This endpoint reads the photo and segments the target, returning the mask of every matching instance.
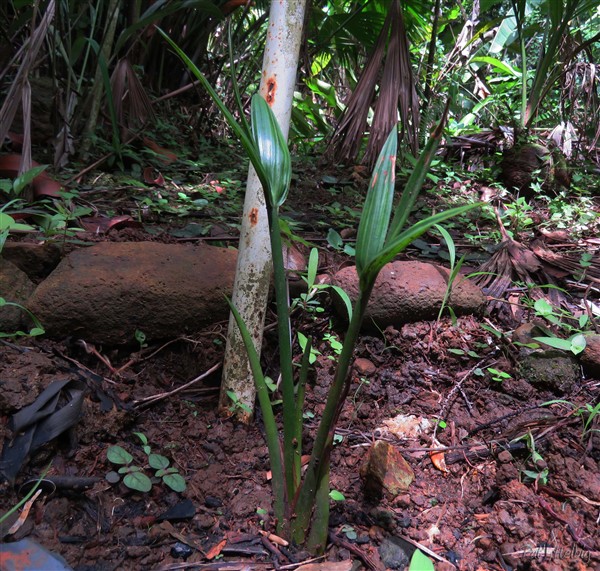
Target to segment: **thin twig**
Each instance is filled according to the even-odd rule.
[[[329,532],[329,538],[331,542],[349,551],[354,555],[361,559],[366,566],[374,571],[379,571],[381,568],[377,561],[373,560],[369,555],[362,550],[356,545],[342,539],[332,532]]]
[[[223,365],[219,362],[196,378],[181,386],[171,391],[157,394],[134,401],[133,406],[135,408],[141,408],[167,398],[187,389],[193,385],[216,371]]]
[[[447,563],[447,564],[452,566],[455,570],[457,567],[449,561],[436,553],[422,544],[415,541],[404,535],[398,535],[401,539],[409,543],[426,554],[441,562]]]
[[[464,382],[474,371],[482,366],[485,360],[481,360],[476,365],[466,372],[450,391],[445,399],[446,401],[439,413],[439,418],[443,419],[449,411],[454,400],[455,393],[460,392],[463,396],[470,410],[470,404],[463,392],[461,387]],[[433,439],[435,441],[439,424],[438,422],[434,428]]]

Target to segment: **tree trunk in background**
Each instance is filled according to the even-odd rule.
[[[254,169],[250,167],[248,176],[240,237],[237,268],[232,301],[244,320],[253,338],[255,346],[260,355],[268,294],[272,271],[272,266],[268,223],[264,195]],[[288,134],[298,63],[306,0],[274,0],[271,4],[260,89],[261,94],[272,108],[286,140]],[[219,405],[220,411],[225,411],[232,404],[226,392],[235,393],[237,403],[245,405],[246,410],[237,405],[235,415],[244,422],[250,422],[253,416],[255,397],[255,386],[245,348],[234,318],[230,316]]]

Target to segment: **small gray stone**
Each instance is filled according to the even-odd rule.
[[[382,561],[387,569],[403,569],[409,565],[414,548],[412,545],[398,537],[393,536],[388,538],[384,538],[378,550]]]

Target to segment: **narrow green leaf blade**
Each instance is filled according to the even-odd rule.
[[[396,255],[402,251],[413,241],[429,230],[433,226],[450,218],[467,212],[473,209],[481,206],[486,203],[475,203],[454,208],[431,216],[413,225],[396,237],[390,243],[386,243],[385,247],[375,259],[368,266],[360,277],[362,287],[374,280],[381,269],[384,265],[393,260]]]
[[[353,312],[352,303],[348,295],[341,286],[334,285],[329,286],[336,292],[345,305],[347,312],[349,323],[352,319],[352,314]]]
[[[443,227],[437,224],[435,226],[437,230],[441,233],[443,238],[446,243],[448,249],[449,257],[450,264],[452,268],[454,268],[456,256],[456,251],[454,242],[451,236],[447,230]]]
[[[13,190],[14,194],[19,196],[24,187],[31,183],[35,177],[42,173],[46,169],[48,165],[41,165],[32,168],[16,178],[13,184]]]
[[[267,202],[269,206],[281,206],[286,199],[291,179],[291,161],[288,147],[277,120],[271,108],[261,95],[256,94],[252,97],[251,110],[253,138],[270,187],[264,189]]]
[[[442,137],[444,127],[449,109],[449,102],[448,102],[441,120],[432,134],[420,155],[405,186],[401,199],[396,208],[386,241],[386,246],[392,243],[400,233],[406,222],[417,198],[422,188],[423,183]]]
[[[228,124],[240,141],[246,152],[250,161],[255,169],[263,188],[267,188],[269,183],[258,152],[254,143],[252,136],[239,124],[206,78],[194,63],[168,35],[161,28],[155,27],[158,31],[192,73],[202,84],[210,96],[225,118]]]
[[[390,220],[394,191],[396,155],[397,151],[397,134],[395,126],[387,139],[380,153],[371,179],[370,186],[365,203],[359,226],[356,244],[356,266],[359,277],[363,271],[380,252],[385,242]]]
[[[283,466],[280,450],[278,433],[274,415],[270,400],[270,395],[261,366],[259,357],[247,327],[238,310],[228,298],[228,304],[240,331],[248,356],[257,392],[257,396],[263,416],[263,420],[272,473],[272,484],[274,496],[274,510],[278,517],[283,517],[284,511],[285,486]]]
[[[315,283],[318,267],[319,256],[317,248],[312,248],[310,252],[307,268],[307,280],[308,294],[313,287]]]
[[[504,73],[514,78],[520,78],[522,74],[507,63],[502,61],[497,58],[492,57],[488,56],[478,56],[471,58],[470,62],[477,63],[484,63],[490,65],[498,70],[502,73]]]

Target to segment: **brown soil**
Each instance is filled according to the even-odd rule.
[[[598,402],[599,378],[584,378],[570,393],[559,395],[518,375],[519,348],[489,332],[489,318],[460,317],[458,321],[420,322],[362,337],[356,351],[352,387],[339,423],[332,459],[331,486],[346,498],[332,503],[331,533],[325,561],[355,561],[355,568],[385,569],[380,549],[391,538],[403,538],[420,544],[437,555],[436,570],[494,570],[523,569],[551,571],[597,569],[600,564],[598,525],[600,501],[599,432],[589,431],[583,437],[583,418],[576,412]],[[21,483],[37,477],[52,460],[48,477],[96,478],[84,491],[67,485],[44,491],[11,541],[27,536],[64,557],[71,568],[80,571],[199,569],[290,569],[309,558],[305,552],[276,545],[259,532],[274,530],[270,502],[269,463],[260,417],[249,427],[216,414],[220,370],[208,375],[187,390],[152,402],[143,399],[170,392],[221,363],[226,323],[216,323],[194,338],[177,338],[135,353],[130,349],[96,348],[97,355],[70,338],[60,342],[36,339],[0,343],[0,435],[9,440],[8,417],[29,403],[53,380],[76,380],[88,386],[82,416],[71,438],[61,437],[37,451],[20,472],[15,485],[2,485],[0,512],[11,508],[22,495]],[[111,484],[104,478],[113,468],[105,456],[109,446],[122,445],[142,467],[146,459],[135,432],[145,433],[153,452],[167,456],[184,477],[188,488],[180,494],[171,491],[161,482],[155,482],[150,493],[133,492],[121,483]],[[404,495],[366,498],[359,471],[372,441],[383,438],[394,444],[415,471],[415,480]],[[307,388],[305,440],[309,449],[332,377],[335,357],[329,344],[322,340],[316,347],[321,352]],[[382,430],[383,422],[400,414],[446,423],[436,429],[437,445],[431,433],[402,439]],[[303,316],[293,325],[321,340],[331,328],[341,334],[326,297],[324,313]],[[262,358],[267,372],[277,378],[276,338],[272,328],[267,330]],[[149,239],[148,235],[136,228],[111,231],[111,240]],[[494,381],[485,371],[488,366],[511,374],[503,382]],[[444,463],[429,454],[431,447],[445,446]],[[330,270],[340,266],[339,260],[325,259]],[[185,512],[173,517],[166,512],[177,506]],[[405,565],[388,563],[389,568],[404,569]],[[532,442],[539,457],[532,456]]]
[[[376,365],[376,372],[366,377],[355,370],[353,386],[338,428],[341,440],[334,449],[331,485],[347,499],[332,506],[331,531],[347,541],[343,531],[356,531],[354,546],[377,563],[377,548],[385,536],[405,536],[433,550],[447,561],[436,569],[485,569],[593,569],[598,560],[597,518],[599,493],[597,435],[581,440],[582,422],[567,406],[538,407],[557,396],[537,389],[517,377],[504,349],[473,318],[461,318],[457,324],[423,322],[385,331],[384,337],[363,337],[355,355]],[[59,489],[36,504],[28,519],[12,539],[28,536],[62,556],[76,570],[165,569],[181,560],[174,557],[177,542],[193,545],[187,563],[207,562],[206,555],[225,539],[221,561],[237,561],[249,566],[265,563],[270,568],[303,560],[304,554],[280,548],[275,554],[258,531],[274,526],[268,515],[270,508],[269,464],[260,421],[248,427],[216,415],[218,372],[191,389],[145,407],[134,406],[144,398],[176,388],[219,362],[222,330],[216,327],[195,339],[181,340],[127,367],[120,375],[111,374],[104,365],[75,346],[35,340],[2,347],[0,359],[3,393],[16,408],[27,404],[40,389],[56,379],[84,380],[89,389],[74,445],[63,438],[42,448],[19,475],[18,483],[35,477],[51,459],[50,475],[99,478],[87,491]],[[103,478],[112,469],[105,456],[108,446],[118,444],[130,451],[142,465],[144,458],[134,432],[144,432],[154,451],[169,457],[187,481],[187,491],[178,495],[158,482],[148,494],[135,493],[121,484],[111,485]],[[415,471],[416,479],[406,494],[374,500],[365,497],[358,471],[372,440],[386,437],[398,447]],[[445,454],[446,472],[435,468],[428,454],[432,435],[403,440],[381,434],[382,421],[400,413],[447,421],[447,428],[436,431],[440,443],[451,448]],[[307,393],[307,410],[319,418],[334,366],[326,343],[320,345],[321,355]],[[523,470],[535,471],[528,448],[514,440],[530,432],[548,470],[548,483],[525,478]],[[516,377],[500,383],[473,374],[476,366],[501,361],[501,368]],[[581,406],[594,401],[598,383],[588,380],[564,399]],[[193,504],[192,515],[181,520],[161,521],[161,515],[186,498]],[[361,559],[344,547],[331,545],[327,560]],[[98,387],[121,406],[104,413],[97,397]],[[1,506],[6,509],[17,502],[19,488],[5,487]],[[449,353],[448,348],[477,347],[478,358]],[[122,353],[109,355],[115,369],[128,362],[129,355]],[[315,426],[311,419],[305,428],[309,443]],[[271,361],[273,339],[268,337],[265,353]],[[315,331],[328,323],[322,320],[310,324]],[[9,409],[2,407],[4,434]]]

